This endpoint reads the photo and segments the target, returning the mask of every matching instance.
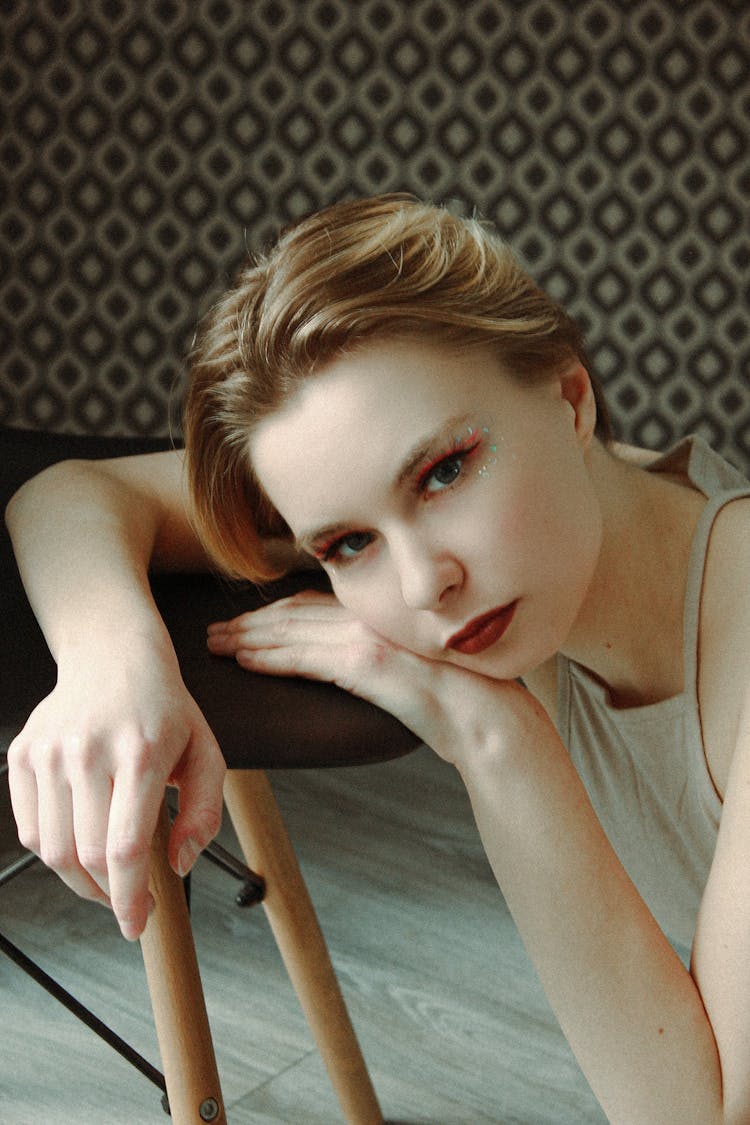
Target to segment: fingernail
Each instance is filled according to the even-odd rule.
[[[201,849],[197,843],[191,838],[185,841],[179,850],[177,866],[178,874],[183,878],[188,874],[200,853]]]
[[[137,940],[142,936],[145,926],[144,922],[137,922],[130,918],[121,918],[118,920],[122,936],[127,940],[133,942]],[[153,896],[149,892],[146,906],[147,908],[147,917],[146,922],[151,917],[156,905]]]
[[[119,923],[122,935],[127,941],[134,942],[138,940],[141,935],[142,927],[127,919],[121,919]]]

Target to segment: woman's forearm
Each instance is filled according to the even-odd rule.
[[[479,762],[464,756],[460,766],[488,857],[551,1004],[587,1078],[612,1122],[634,1125],[666,1125],[675,1121],[705,1125],[722,1121],[720,1067],[714,1037],[697,988],[640,897],[607,840],[569,758],[553,729],[542,722],[527,743],[495,756],[484,751]]]
[[[129,635],[163,638],[162,626],[150,595],[147,571],[154,560],[176,567],[189,564],[201,556],[196,542],[191,542],[187,519],[180,517],[174,454],[116,462],[67,462],[50,468],[23,486],[9,504],[6,519],[27,593],[55,658],[116,630],[123,640]],[[139,479],[150,473],[155,484],[148,488],[140,487]]]

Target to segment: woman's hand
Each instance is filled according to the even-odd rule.
[[[220,826],[225,766],[218,746],[201,713],[184,686],[173,654],[132,643],[113,653],[112,648],[89,648],[80,659],[70,654],[59,663],[58,683],[52,693],[39,704],[8,751],[11,800],[22,844],[39,855],[77,894],[112,906],[124,936],[134,941],[144,929],[152,902],[148,889],[150,846],[167,783],[180,787],[180,810],[170,836],[169,859],[175,870],[184,875]]]
[[[457,666],[419,656],[384,639],[347,610],[331,595],[314,591],[306,591],[225,622],[217,622],[208,628],[208,646],[214,654],[232,657],[244,668],[266,674],[304,677],[333,683],[391,713],[441,756],[463,770],[489,747],[494,751],[514,742],[513,732],[520,722],[535,721],[551,726],[534,698],[518,684],[494,680]]]

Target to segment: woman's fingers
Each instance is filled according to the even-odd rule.
[[[284,624],[302,620],[315,621],[327,621],[333,613],[343,614],[347,612],[333,595],[317,591],[302,591],[289,597],[277,600],[228,620],[215,622],[208,626],[208,636],[230,635],[263,625],[268,627],[283,628]]]
[[[10,745],[7,754],[9,785],[12,810],[17,827],[19,840],[24,847],[38,855],[40,848],[40,832],[38,816],[39,801],[35,773],[27,767],[27,752],[20,735]]]
[[[109,904],[109,887],[107,857],[108,812],[112,793],[112,781],[110,776],[96,769],[86,771],[83,763],[72,763],[70,790],[72,797],[72,829],[78,864],[84,877],[93,881],[99,891],[98,900]]]
[[[145,926],[152,902],[148,886],[152,837],[168,783],[181,788],[180,811],[170,843],[170,860],[183,875],[220,826],[225,766],[222,755],[198,707],[181,684],[152,676],[131,692],[113,691],[108,679],[102,691],[69,701],[66,691],[54,693],[41,703],[8,751],[11,798],[22,844],[40,856],[78,895],[111,905],[125,937],[137,938]]]
[[[179,811],[172,828],[169,846],[170,864],[184,878],[201,852],[220,830],[223,805],[223,788],[226,771],[226,764],[214,737],[201,715],[201,720],[170,779],[179,789]]]
[[[396,648],[365,625],[331,595],[310,590],[224,622],[216,623],[208,629],[208,647],[214,654],[232,657],[246,669],[278,676],[300,676],[332,682],[355,693],[366,695],[381,686],[389,677],[388,653],[395,654]],[[376,669],[380,685],[374,682],[372,673]],[[404,653],[404,659],[419,659]]]
[[[164,777],[155,773],[148,775],[136,769],[120,769],[115,781],[109,812],[106,846],[106,860],[111,904],[123,936],[129,940],[137,940],[145,927],[153,901],[148,888],[151,850],[151,843],[164,797]]]
[[[334,596],[316,591],[305,591],[226,621],[214,623],[208,627],[208,647],[214,655],[236,656],[239,650],[282,647],[316,639],[328,634],[334,644],[342,627],[355,622],[355,618],[341,606]]]
[[[106,904],[109,900],[106,891],[106,868],[101,864],[93,866],[98,877],[84,865],[91,860],[88,854],[81,860],[75,826],[74,802],[69,780],[62,766],[63,747],[47,746],[44,768],[37,767],[33,776],[33,787],[36,791],[37,811],[30,819],[37,822],[36,832],[28,833],[22,826],[29,821],[23,813],[19,822],[19,836],[70,888],[83,897]],[[96,829],[87,833],[85,850],[93,854],[97,851]],[[22,786],[28,788],[28,774],[24,772]],[[18,801],[18,786],[14,798],[14,812]]]

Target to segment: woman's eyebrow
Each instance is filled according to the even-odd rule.
[[[331,543],[341,536],[352,530],[352,524],[337,523],[306,531],[295,537],[295,543],[298,549],[311,554],[316,554],[326,545]]]
[[[460,415],[449,419],[430,434],[422,437],[406,454],[393,479],[392,489],[396,491],[404,486],[417,472],[428,458],[444,445],[456,439],[462,430],[468,427],[468,415]],[[295,539],[298,548],[312,554],[323,545],[331,542],[341,535],[351,531],[353,524],[339,522],[302,531]]]

